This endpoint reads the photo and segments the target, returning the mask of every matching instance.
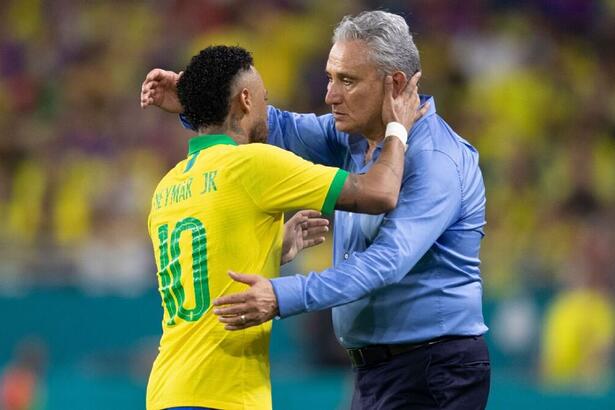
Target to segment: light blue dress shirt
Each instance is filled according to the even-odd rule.
[[[340,211],[334,213],[334,267],[321,272],[271,279],[278,301],[281,317],[332,307],[333,323],[337,338],[344,347],[359,347],[372,344],[392,344],[424,341],[447,335],[480,335],[487,331],[482,314],[482,285],[479,266],[479,251],[485,223],[485,193],[482,175],[478,165],[478,153],[469,143],[455,133],[436,113],[434,99],[428,96],[421,96],[421,103],[429,101],[431,105],[427,114],[415,123],[410,133],[401,190],[397,207],[388,213],[376,216]],[[372,161],[365,163],[367,142],[363,137],[336,131],[333,115],[296,114],[269,107],[269,143],[285,148],[313,162],[339,167],[354,173],[366,173],[380,155],[381,143],[375,150]]]

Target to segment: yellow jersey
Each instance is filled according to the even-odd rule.
[[[340,169],[313,164],[277,147],[261,144],[238,145],[227,135],[205,135],[190,139],[188,157],[176,165],[161,181],[154,192],[148,225],[156,259],[158,283],[163,306],[162,335],[147,387],[147,409],[161,409],[180,406],[196,406],[220,409],[268,409],[272,408],[268,356],[271,322],[239,331],[227,331],[211,310],[211,302],[217,297],[246,290],[247,286],[230,280],[227,271],[259,274],[267,277],[278,276],[284,231],[283,212],[303,208],[318,209],[326,214],[331,213],[348,174]]]

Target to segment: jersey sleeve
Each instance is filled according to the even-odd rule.
[[[294,154],[276,147],[264,144],[248,144],[241,147],[246,157],[245,163],[247,167],[242,178],[243,184],[248,194],[259,208],[267,212],[283,212],[298,209],[313,209],[320,210],[324,215],[332,213],[348,174],[347,172],[338,168],[314,164],[299,157]]]

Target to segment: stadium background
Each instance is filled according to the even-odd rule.
[[[324,67],[333,26],[342,15],[378,7],[406,15],[423,60],[422,91],[436,96],[437,109],[458,132],[479,148],[488,193],[487,234],[482,250],[485,312],[493,364],[490,409],[615,409],[613,376],[615,255],[615,61],[615,2],[610,0],[464,1],[330,1],[324,0],[212,1],[113,1],[23,0],[0,2],[0,316],[0,408],[11,409],[9,402],[25,402],[38,409],[142,409],[146,381],[160,332],[160,302],[155,286],[152,252],[145,228],[151,190],[166,170],[185,155],[188,132],[180,128],[177,118],[154,109],[141,111],[138,96],[143,76],[153,66],[181,70],[193,53],[211,43],[239,44],[253,51],[273,104],[296,111],[326,112]],[[278,409],[346,409],[352,382],[347,362],[331,334],[328,311],[275,322],[271,351],[274,406]],[[330,259],[329,244],[312,250],[284,269],[285,274],[326,268]]]

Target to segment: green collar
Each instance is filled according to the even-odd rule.
[[[205,135],[201,135],[194,137],[189,140],[189,149],[188,154],[189,156],[201,150],[212,146],[221,144],[228,145],[238,145],[234,140],[227,135],[223,134],[207,134]]]

